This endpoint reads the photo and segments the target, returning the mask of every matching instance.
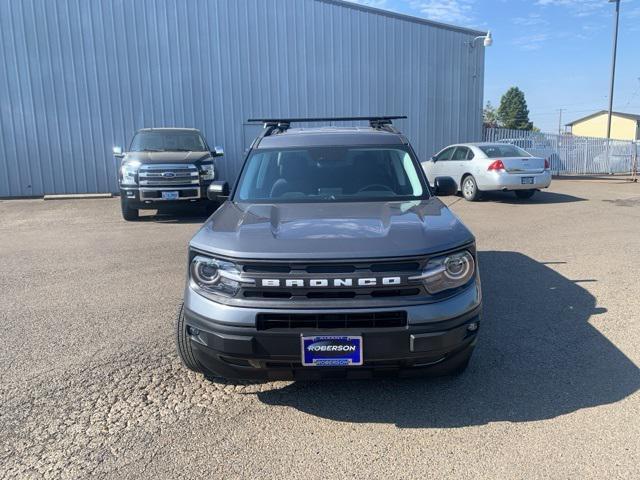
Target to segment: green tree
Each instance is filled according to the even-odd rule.
[[[533,124],[529,119],[529,112],[524,93],[517,87],[512,87],[502,96],[499,108],[497,111],[499,121],[504,128],[522,130],[532,130]]]
[[[483,122],[485,127],[490,128],[496,128],[499,126],[498,115],[496,110],[494,106],[488,101],[483,111]]]

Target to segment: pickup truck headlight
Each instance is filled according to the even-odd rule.
[[[136,176],[138,172],[140,166],[140,162],[129,162],[121,165],[121,185],[136,185]]]
[[[230,297],[236,295],[242,283],[254,282],[253,280],[243,279],[239,268],[233,263],[214,258],[197,255],[192,259],[190,267],[190,278],[197,288],[207,292]]]
[[[473,255],[469,252],[465,250],[429,260],[422,274],[414,277],[410,277],[410,280],[421,280],[424,284],[427,291],[431,294],[435,294],[447,290],[463,286],[470,281],[475,273],[475,263]]]
[[[214,180],[215,176],[215,168],[213,164],[203,164],[205,165],[201,165],[201,175],[203,180]]]

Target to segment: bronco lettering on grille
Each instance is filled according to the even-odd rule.
[[[279,287],[298,288],[329,288],[362,287],[387,286],[400,285],[402,282],[402,278],[398,276],[392,277],[383,277],[377,278],[373,277],[363,278],[337,278],[329,279],[325,278],[309,279],[261,279],[259,284],[263,287],[268,287],[275,288]]]

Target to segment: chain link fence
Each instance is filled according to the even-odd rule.
[[[538,132],[497,128],[484,128],[484,141],[509,143],[520,147],[533,155],[546,158],[550,161],[552,173],[557,174],[599,174],[630,173],[637,170],[638,156],[640,149],[640,142],[613,140],[609,140],[601,138],[551,134]]]

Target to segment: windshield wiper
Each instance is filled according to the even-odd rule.
[[[167,151],[163,149],[159,149],[146,148],[141,150],[141,151],[146,152],[162,152]]]

